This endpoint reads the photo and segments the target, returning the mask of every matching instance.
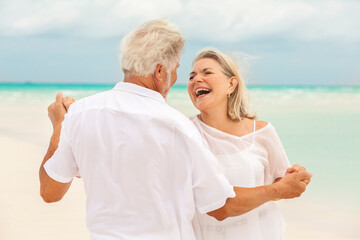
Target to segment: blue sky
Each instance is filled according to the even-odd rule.
[[[249,84],[314,85],[360,85],[360,1],[320,0],[306,1],[290,0],[253,0],[249,1],[235,0],[151,0],[94,0],[90,1],[76,0],[1,0],[0,5],[0,82],[92,83],[114,83],[123,79],[118,60],[120,40],[127,32],[145,21],[157,18],[168,18],[180,27],[187,40],[178,74],[178,84],[186,83],[191,67],[192,59],[199,49],[209,46],[216,47],[225,52],[236,54],[242,60],[241,67]]]

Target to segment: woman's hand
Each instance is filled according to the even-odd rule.
[[[298,197],[306,190],[307,183],[305,182],[310,182],[310,180],[312,176],[312,174],[306,171],[302,171],[304,172],[293,172],[287,175],[277,182],[272,185],[276,186],[278,191],[277,190],[279,197],[275,200],[282,199],[288,199]]]
[[[285,176],[286,176],[293,173],[298,173],[305,172],[306,170],[306,168],[302,166],[298,165],[300,164],[296,164],[286,170]],[[310,183],[311,179],[307,179],[305,180],[302,181],[308,185]]]
[[[63,104],[66,110],[66,112],[67,112],[71,104],[72,104],[76,101],[71,97],[67,96],[63,98]]]

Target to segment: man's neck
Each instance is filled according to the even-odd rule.
[[[124,82],[126,82],[138,85],[142,87],[147,88],[152,90],[157,91],[156,86],[155,86],[153,78],[151,76],[147,77],[137,76],[134,75],[130,76],[125,76],[124,78]]]
[[[125,76],[124,78],[124,82],[126,82],[138,85],[142,87],[147,88],[154,91],[158,92],[165,98],[166,98],[167,92],[164,92],[164,86],[155,84],[155,80],[153,76],[149,76],[145,77],[141,76],[131,75],[129,76]]]

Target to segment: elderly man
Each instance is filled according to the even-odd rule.
[[[53,133],[48,151],[40,167],[41,195],[46,203],[59,201],[67,191],[74,176],[80,175],[84,183],[87,201],[87,225],[92,239],[163,239],[169,240],[182,239],[189,240],[195,238],[191,221],[194,217],[195,209],[215,217],[219,220],[244,213],[268,201],[280,198],[291,198],[300,196],[307,186],[302,180],[312,177],[307,172],[290,174],[272,185],[254,188],[233,188],[219,170],[216,160],[207,148],[197,130],[190,120],[166,104],[165,98],[177,78],[176,73],[184,40],[176,27],[163,19],[146,23],[127,35],[122,41],[121,50],[121,63],[124,74],[124,81],[117,84],[112,90],[94,95],[78,101],[68,108],[72,101],[58,93],[55,101],[49,108],[49,116],[53,125]]]

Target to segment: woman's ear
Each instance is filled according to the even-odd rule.
[[[238,85],[238,79],[234,76],[230,78],[229,81],[229,94],[230,94],[235,90]]]

